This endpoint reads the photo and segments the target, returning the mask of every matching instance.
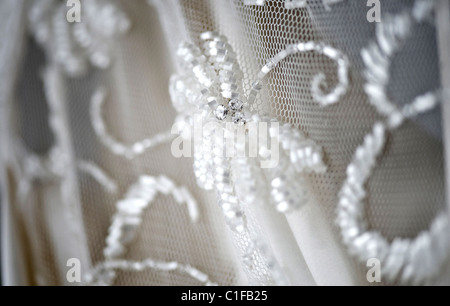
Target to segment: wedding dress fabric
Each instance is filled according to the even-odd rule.
[[[444,145],[440,108],[447,98],[441,84],[438,45],[436,14],[437,0],[380,0],[381,23],[367,21],[367,1],[337,0],[219,0],[81,1],[81,23],[68,23],[66,0],[1,0],[0,7],[1,22],[0,71],[2,275],[5,285],[349,285],[448,284],[450,280],[450,225],[446,202]],[[280,164],[272,169],[260,169],[268,148],[259,147],[255,159],[217,156],[217,147],[226,140],[214,136],[215,131],[228,125],[248,130],[253,123],[265,123],[280,143]],[[192,157],[175,157],[172,149],[179,130],[186,139],[197,118],[220,126],[204,133],[204,139],[213,149],[195,150]],[[382,283],[369,283],[367,261],[376,257],[381,263]],[[80,261],[82,281],[73,283],[67,277],[69,258]]]

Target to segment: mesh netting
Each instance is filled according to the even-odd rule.
[[[196,185],[192,170],[192,160],[171,158],[170,145],[163,145],[130,161],[114,155],[103,146],[93,132],[89,117],[89,105],[92,92],[97,86],[105,86],[109,93],[103,111],[105,122],[111,134],[125,143],[130,143],[169,129],[175,116],[167,89],[170,76],[175,70],[168,41],[172,38],[164,35],[164,12],[142,1],[122,1],[122,5],[133,22],[133,29],[115,46],[116,56],[114,66],[105,73],[93,72],[87,78],[67,81],[68,110],[73,147],[77,159],[93,161],[118,182],[117,194],[109,194],[87,175],[79,174],[78,181],[82,213],[92,264],[104,261],[103,250],[111,219],[116,210],[115,203],[138,178],[140,174],[165,175],[192,191],[200,206],[201,220],[196,224],[191,224],[185,207],[178,205],[172,197],[159,195],[145,212],[139,235],[126,254],[127,259],[139,261],[148,258],[189,264],[208,274],[213,281],[223,285],[238,285],[245,278],[237,256],[244,252],[249,238],[232,237],[227,229],[213,195],[201,191]],[[333,230],[334,240],[341,241],[334,223],[338,193],[346,176],[345,171],[356,149],[375,122],[381,118],[371,106],[364,91],[363,63],[359,51],[374,38],[375,25],[367,22],[365,1],[342,1],[327,11],[320,0],[309,0],[308,8],[284,9],[284,1],[267,0],[264,6],[245,6],[242,0],[219,1],[186,0],[172,3],[181,12],[183,29],[188,35],[187,39],[200,46],[200,33],[214,30],[226,36],[236,53],[243,73],[244,90],[248,92],[258,72],[267,60],[290,44],[309,41],[323,41],[343,51],[350,58],[350,91],[335,105],[324,107],[315,102],[311,94],[311,81],[320,71],[326,75],[329,90],[337,84],[336,64],[327,58],[312,52],[294,55],[281,62],[266,78],[261,92],[251,110],[291,123],[323,147],[328,171],[324,174],[307,176],[311,194]],[[413,121],[409,121],[390,135],[375,172],[368,182],[367,215],[370,228],[375,229],[391,240],[395,237],[413,237],[428,227],[433,218],[444,206],[444,175],[439,109]],[[390,95],[400,106],[423,92],[439,87],[435,32],[430,24],[417,26],[414,35],[394,59],[391,71]],[[16,110],[22,120],[22,137],[31,150],[41,153],[53,140],[47,124],[45,98],[40,90],[30,91],[41,86],[39,72],[45,59],[31,42],[25,57],[23,72],[18,90]],[[20,206],[34,205],[33,212],[23,213],[23,221],[34,269],[40,265],[41,284],[63,284],[52,249],[64,246],[53,243],[51,231],[55,229],[46,225],[45,209],[41,210],[45,197],[38,197],[43,188],[35,188],[34,199]],[[115,285],[198,285],[197,281],[176,272],[119,272]],[[383,14],[399,12],[413,1],[382,1]],[[265,267],[255,268],[253,283],[270,283],[265,277]],[[365,270],[348,256],[352,267],[363,278]],[[258,224],[263,233],[272,230]],[[232,240],[237,244],[238,252],[232,246]]]

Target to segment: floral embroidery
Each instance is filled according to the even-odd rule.
[[[335,103],[345,94],[348,86],[348,60],[341,52],[327,45],[312,42],[290,45],[271,59],[261,70],[247,95],[242,90],[242,73],[233,51],[225,37],[213,32],[206,32],[201,35],[204,45],[204,53],[193,44],[182,43],[177,52],[181,59],[180,66],[183,72],[171,77],[169,89],[173,104],[179,115],[175,121],[182,136],[188,138],[192,136],[187,130],[191,130],[197,122],[201,126],[207,126],[206,122],[218,122],[221,126],[212,126],[203,130],[203,146],[194,147],[194,171],[200,186],[208,190],[216,186],[227,186],[224,190],[230,191],[235,188],[230,180],[233,176],[229,169],[230,159],[222,157],[222,149],[225,138],[216,135],[218,129],[227,130],[226,119],[230,118],[229,113],[235,113],[231,118],[233,122],[244,129],[250,129],[246,122],[266,123],[270,130],[270,136],[282,144],[283,152],[281,158],[291,162],[294,167],[290,168],[287,163],[280,162],[281,166],[274,170],[268,170],[266,174],[274,187],[273,198],[277,207],[283,211],[289,211],[294,205],[294,198],[286,199],[287,190],[281,190],[281,182],[296,184],[293,180],[276,174],[286,172],[294,176],[296,172],[311,172],[322,173],[327,169],[322,160],[322,148],[306,137],[300,131],[287,124],[283,124],[280,131],[267,117],[262,119],[246,110],[248,106],[253,103],[262,87],[262,79],[286,57],[295,53],[315,51],[328,57],[337,62],[338,68],[339,83],[331,93],[325,95],[320,89],[320,84],[324,79],[324,75],[320,74],[315,77],[312,83],[312,92],[314,99],[324,106]],[[244,221],[233,196],[229,195],[230,200],[222,206],[233,211],[224,213],[233,217],[233,228],[242,229]],[[266,147],[258,147],[259,159],[264,161],[268,156]],[[306,191],[304,187],[297,186],[289,189]],[[245,185],[255,184],[250,178]],[[253,177],[252,169],[248,176]],[[249,159],[241,159],[243,163]],[[241,115],[238,120],[236,114]],[[265,174],[260,171],[260,176]]]

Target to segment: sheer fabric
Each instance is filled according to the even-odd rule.
[[[95,6],[81,1],[81,23],[67,23],[65,1],[29,1],[3,0],[0,5],[2,44],[0,48],[2,172],[2,269],[5,284],[48,285],[98,284],[119,285],[289,285],[370,285],[365,258],[381,256],[382,284],[446,284],[450,281],[448,227],[443,149],[445,142],[441,126],[441,104],[444,100],[440,76],[438,43],[434,1],[381,1],[381,23],[368,23],[366,1],[208,0],[95,1]],[[288,131],[315,142],[327,171],[298,171],[288,177],[307,192],[307,202],[289,212],[280,212],[269,195],[273,185],[253,173],[256,201],[248,203],[239,197],[239,184],[232,183],[247,228],[236,232],[227,220],[227,211],[216,192],[199,187],[195,171],[195,158],[174,158],[171,149],[173,123],[186,114],[173,107],[197,94],[198,85],[186,86],[189,93],[182,97],[170,93],[173,75],[195,80],[195,71],[180,56],[180,44],[184,42],[198,49],[197,60],[208,57],[202,34],[215,32],[213,41],[226,41],[242,74],[235,74],[241,97],[247,99],[262,68],[268,67],[253,102],[244,105],[251,114],[288,125]],[[350,207],[344,206],[350,163],[358,164],[358,148],[365,145],[369,153],[379,150],[369,177],[356,192],[364,192],[357,237],[347,238]],[[67,280],[67,259],[80,259],[82,283]],[[388,80],[383,89],[387,96],[367,87],[381,80]],[[384,238],[391,248],[386,256],[387,245],[363,233],[371,231]],[[384,123],[385,133],[373,131],[378,121]],[[330,103],[320,103],[320,92],[325,98],[335,94]],[[293,51],[287,57],[276,57],[284,50]],[[367,155],[361,167],[371,163]],[[314,85],[320,73],[324,78]],[[416,265],[423,262],[426,271]],[[393,113],[402,117],[399,123]]]

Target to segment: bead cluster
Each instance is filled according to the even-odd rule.
[[[279,174],[278,176],[271,180],[271,193],[272,199],[278,211],[283,212],[283,213],[292,211],[299,208],[307,202],[308,196],[306,189],[304,187],[305,183],[303,177],[297,178],[295,182],[291,182],[291,180],[294,175],[290,170],[288,174]]]
[[[270,129],[271,136],[273,137],[278,133],[279,141],[282,147],[288,155],[292,166],[294,167],[297,172],[307,172],[324,173],[327,168],[322,159],[322,148],[313,141],[302,134],[300,130],[294,128],[289,124],[284,124],[280,127],[279,132],[272,129]]]
[[[240,233],[246,231],[245,222],[245,217],[239,200],[235,193],[234,185],[232,179],[231,167],[229,158],[223,157],[222,152],[216,149],[220,147],[222,139],[217,136],[215,148],[213,152],[214,185],[217,192],[217,201],[222,209],[226,222],[232,230]]]
[[[183,77],[179,75],[172,80],[170,86],[170,90],[172,97],[186,94],[187,90],[196,92],[192,98],[187,98],[188,102],[200,109],[207,110],[206,106],[208,106],[215,118],[221,121],[230,120],[237,125],[244,125],[246,121],[246,117],[243,110],[245,104],[242,100],[243,93],[242,88],[242,73],[236,59],[236,55],[226,38],[214,32],[204,32],[200,37],[203,42],[203,53],[195,45],[188,43],[181,43],[177,51],[177,55],[181,59],[180,66],[186,73]]]
[[[183,115],[179,116],[178,121],[184,121],[185,125],[192,126],[197,119],[204,127],[203,132],[202,145],[194,147],[194,170],[199,186],[207,190],[216,189],[218,203],[222,209],[227,223],[233,231],[242,232],[245,228],[244,216],[235,192],[231,179],[230,158],[222,156],[224,138],[219,136],[216,131],[225,127],[203,124],[210,121],[214,118],[224,123],[229,119],[239,127],[247,121],[243,113],[244,103],[240,100],[242,96],[242,73],[236,60],[236,56],[232,48],[228,43],[226,38],[214,32],[204,32],[200,37],[203,42],[203,53],[195,45],[188,43],[181,43],[178,48],[177,54],[180,59],[180,68],[185,73],[172,76],[169,86],[169,90],[175,108]],[[202,114],[196,118],[195,114]]]
[[[203,52],[193,44],[187,43],[180,44],[177,53],[181,60],[179,65],[181,73],[171,77],[169,90],[174,106],[180,114],[175,121],[191,128],[197,123],[207,123],[215,120],[223,125],[203,125],[203,145],[194,147],[194,171],[199,185],[208,190],[216,189],[218,203],[223,211],[224,217],[231,230],[240,235],[248,236],[249,232],[242,204],[249,205],[259,198],[255,191],[262,189],[268,181],[271,191],[263,201],[272,202],[279,212],[289,212],[307,203],[308,197],[303,178],[298,177],[298,173],[323,173],[327,168],[322,159],[322,149],[313,141],[307,138],[297,129],[287,124],[283,124],[280,131],[274,127],[279,124],[266,119],[262,120],[257,115],[245,114],[243,110],[247,103],[253,103],[262,87],[262,79],[287,56],[301,52],[315,51],[328,57],[337,63],[339,82],[334,90],[327,94],[321,92],[320,85],[325,79],[323,73],[313,78],[312,93],[316,101],[324,106],[335,103],[346,93],[348,86],[348,60],[340,51],[321,43],[310,42],[291,45],[277,54],[262,68],[244,102],[244,95],[242,87],[242,74],[232,48],[225,37],[215,32],[204,32],[200,37],[203,42]],[[256,166],[256,161],[268,160],[271,156],[267,147],[258,140],[258,155],[256,160],[246,157],[224,157],[223,146],[229,133],[234,136],[234,132],[228,132],[225,123],[229,119],[239,127],[251,120],[254,124],[263,123],[272,125],[266,136],[276,140],[276,147],[281,142],[283,151],[280,157],[280,165],[272,169],[262,169]],[[252,244],[255,249],[251,254],[265,257],[269,270],[278,285],[282,283],[281,271],[271,259],[268,248],[265,253],[260,247],[264,245],[263,240]],[[249,125],[245,125],[247,139],[236,145],[236,151],[240,145],[246,147],[249,141]],[[224,135],[215,132],[225,130]]]
[[[216,130],[213,127],[208,129],[204,129],[203,132],[202,145],[197,145],[194,149],[194,161],[193,165],[194,173],[196,177],[198,185],[202,188],[206,190],[213,190],[215,187],[215,177],[214,175],[215,171],[213,163],[213,149],[215,146],[215,142],[216,138],[214,134]],[[201,120],[198,117],[197,120]]]
[[[245,104],[239,99],[242,95],[241,80],[242,74],[236,61],[236,57],[226,38],[214,32],[206,32],[201,34],[201,39],[205,41],[204,46],[206,57],[192,44],[182,43],[176,53],[182,58],[180,65],[186,74],[171,77],[170,92],[175,107],[178,111],[193,115],[199,108],[204,118],[208,119],[208,111],[204,111],[207,104],[217,119],[224,120],[231,115],[232,120],[237,126],[247,121],[241,110]],[[288,56],[301,52],[315,51],[328,57],[337,63],[339,82],[333,91],[325,95],[320,89],[320,85],[324,80],[324,75],[320,74],[315,77],[312,84],[312,94],[316,101],[324,106],[335,103],[346,93],[349,84],[348,75],[349,62],[345,55],[333,48],[322,43],[307,42],[291,45],[271,58],[261,70],[252,86],[247,98],[248,103],[253,103],[262,87],[262,80],[277,64]],[[307,139],[296,129],[288,125],[284,125],[279,136],[283,149],[288,151],[287,155],[298,172],[311,172],[322,173],[327,167],[323,164],[321,148],[311,140]],[[214,183],[211,174],[214,170],[211,160],[212,156],[204,146],[195,150],[194,157],[194,170],[200,185],[210,190]],[[211,151],[224,140],[222,139],[211,142],[211,131],[206,131],[204,139]],[[277,207],[285,207],[285,201],[277,202]],[[192,119],[184,118],[187,126],[192,123]],[[277,199],[281,199],[279,191],[274,191]],[[230,99],[226,106],[222,99]],[[221,94],[212,94],[218,90]],[[279,137],[272,133],[271,137]],[[214,71],[218,72],[214,77]]]
[[[259,122],[267,122],[269,125],[269,136],[279,144],[282,150],[279,154],[279,161],[277,167],[264,169],[261,173],[270,186],[271,201],[278,211],[285,213],[291,212],[299,208],[308,203],[309,197],[304,177],[299,175],[303,173],[315,173],[320,174],[325,172],[327,168],[323,160],[322,148],[312,140],[304,136],[300,131],[289,124],[283,124],[280,126],[275,122],[271,122],[264,119],[254,118]],[[264,146],[259,146],[259,158],[263,160],[268,158],[269,150]]]
[[[236,59],[236,55],[225,37],[214,32],[205,32],[200,35],[200,37],[204,42],[203,46],[210,62],[218,73],[218,80],[220,84],[220,93],[223,99],[222,101],[227,101],[227,102],[217,105],[214,111],[216,118],[220,120],[225,120],[230,117],[232,122],[237,125],[245,125],[246,119],[243,110],[244,104],[240,99],[243,93],[242,84],[239,80],[242,80],[242,72]],[[210,97],[210,101],[214,101],[214,97]],[[215,101],[212,105],[219,102]]]

